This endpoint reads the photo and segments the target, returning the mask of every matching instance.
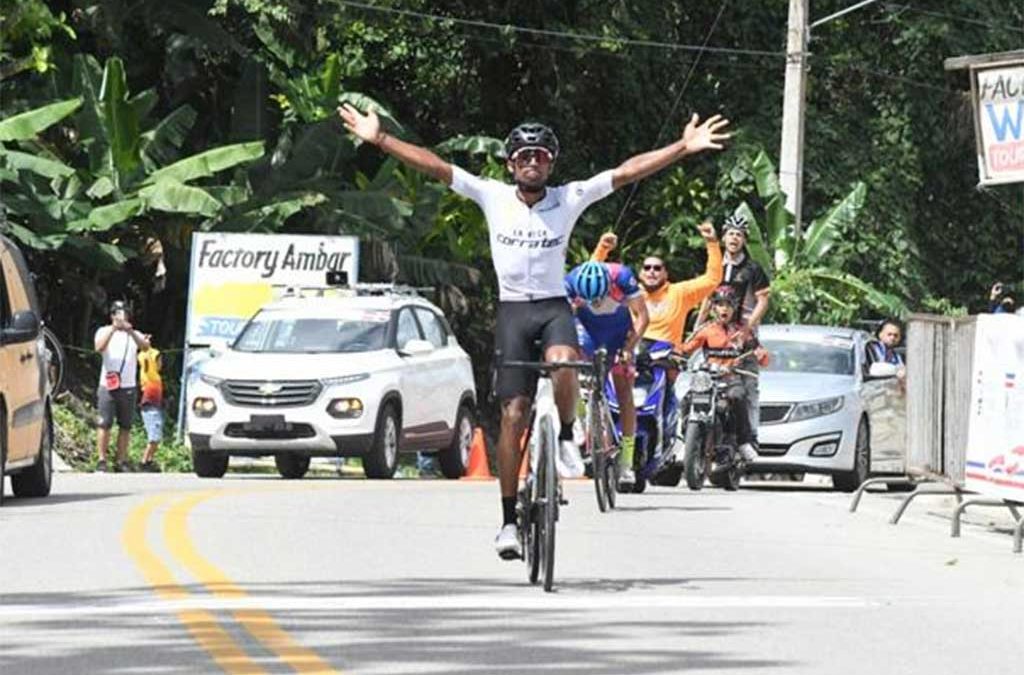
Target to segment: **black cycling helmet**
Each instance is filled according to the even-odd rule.
[[[741,214],[734,214],[725,219],[722,229],[723,235],[730,230],[737,230],[746,237],[749,235],[749,225],[746,217]]]
[[[507,136],[504,146],[506,159],[511,159],[514,153],[522,148],[531,147],[544,148],[550,152],[553,159],[557,158],[560,148],[558,139],[553,130],[544,124],[533,122],[526,122],[515,127]]]
[[[126,301],[120,300],[113,300],[110,305],[109,312],[111,315],[117,312],[122,311],[127,313],[128,309]]]

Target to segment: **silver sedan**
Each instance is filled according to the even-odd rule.
[[[831,474],[836,489],[853,491],[872,474],[902,472],[905,444],[905,390],[893,368],[869,368],[866,358],[866,347],[872,336],[861,330],[805,325],[768,325],[760,327],[759,336],[770,355],[770,364],[760,372],[760,393],[759,458],[749,470],[758,472]]]

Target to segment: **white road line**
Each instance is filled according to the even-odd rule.
[[[563,596],[539,593],[534,595],[410,596],[364,596],[317,598],[313,597],[249,596],[238,598],[195,597],[181,600],[155,602],[150,600],[73,604],[22,604],[0,605],[0,620],[7,618],[41,618],[56,615],[64,617],[90,615],[172,613],[186,610],[229,611],[243,609],[263,609],[269,611],[343,611],[399,609],[408,610],[516,610],[539,609],[576,610],[620,609],[696,609],[717,608],[758,609],[785,608],[823,609],[844,608],[868,608],[894,604],[893,599],[833,596],[692,596],[657,594],[582,596]]]

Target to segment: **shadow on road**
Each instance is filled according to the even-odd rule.
[[[70,503],[92,501],[114,498],[131,496],[131,493],[107,493],[98,492],[94,493],[54,493],[44,498],[20,498],[7,496],[4,501],[3,509],[33,507],[41,508],[52,507]]]
[[[578,675],[736,670],[796,667],[797,662],[746,655],[745,645],[756,644],[755,634],[765,631],[766,624],[751,621],[677,620],[640,608],[608,610],[549,608],[502,608],[498,597],[494,607],[478,607],[342,608],[275,610],[271,612],[281,627],[343,672],[358,673],[368,671],[397,675],[428,672],[456,675],[475,673],[553,673]],[[81,617],[21,614],[0,617],[5,633],[19,638],[0,643],[0,672],[30,672],[36,675],[75,673],[198,673],[219,671],[171,612],[145,612],[123,605],[120,611]],[[441,596],[466,586],[476,591],[524,587],[481,579],[415,579],[389,583],[361,585],[352,595],[385,595],[418,591]],[[57,593],[5,595],[3,605],[80,606],[85,603],[104,605],[148,596],[148,589],[127,589],[116,593]],[[685,584],[688,580],[658,579],[610,580],[592,579],[563,584],[563,588],[614,591]],[[229,611],[212,612],[249,654],[269,672],[283,672],[267,651],[235,624]],[[294,596],[294,587],[282,587]]]
[[[615,510],[625,512],[641,512],[674,511],[692,512],[711,511],[717,511],[726,512],[734,510],[730,507],[710,507],[694,506],[690,507],[686,506],[629,506],[617,505]]]

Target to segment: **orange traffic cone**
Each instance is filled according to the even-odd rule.
[[[486,449],[486,442],[481,428],[477,427],[474,431],[466,474],[462,478],[462,480],[493,480],[494,478],[490,471]]]

